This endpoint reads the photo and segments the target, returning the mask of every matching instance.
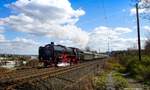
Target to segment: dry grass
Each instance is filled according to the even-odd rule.
[[[36,67],[39,65],[39,61],[37,60],[30,60],[30,62],[29,60],[25,66]]]
[[[112,57],[108,59],[105,63],[105,65],[104,70],[109,71],[110,71],[119,67],[120,67],[120,64],[118,63],[118,59],[114,57]]]
[[[0,75],[1,75],[9,71],[9,69],[1,67],[0,68]]]

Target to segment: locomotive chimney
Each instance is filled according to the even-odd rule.
[[[54,45],[54,42],[51,42],[52,45]]]

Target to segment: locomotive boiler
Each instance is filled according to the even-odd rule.
[[[57,68],[58,63],[59,65],[62,64],[71,64],[69,65],[73,64],[77,64],[80,60],[81,52],[82,54],[81,50],[77,49],[79,48],[70,47],[66,47],[62,45],[54,45],[54,44],[52,41],[51,44],[48,44],[43,47],[41,45],[39,48],[39,61],[44,63],[44,66],[47,67],[49,65],[55,65]]]

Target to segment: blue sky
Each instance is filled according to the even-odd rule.
[[[24,0],[0,0],[0,16],[1,22],[3,22],[0,26],[1,33],[0,34],[0,49],[3,50],[1,53],[7,53],[12,52],[10,53],[33,54],[37,54],[37,50],[40,45],[43,45],[52,41],[56,42],[58,44],[62,44],[67,46],[71,46],[78,47],[83,49],[88,46],[93,50],[101,49],[103,52],[107,50],[107,46],[108,40],[111,44],[111,50],[126,50],[127,48],[136,47],[136,35],[137,37],[136,28],[136,22],[135,13],[131,11],[134,7],[134,3],[129,0],[61,0],[63,1],[57,0],[54,3],[53,0]],[[146,35],[149,29],[149,23],[141,18],[140,17],[141,25],[141,30],[142,46]],[[29,47],[24,48],[27,44]],[[16,7],[11,7],[13,5]],[[107,39],[110,38],[110,40]]]
[[[92,29],[100,25],[107,26],[115,27],[118,26],[130,26],[130,24],[127,24],[125,20],[125,19],[123,21],[122,18],[129,17],[127,18],[126,18],[127,20],[131,18],[128,16],[127,15],[131,12],[123,12],[124,8],[126,10],[132,7],[129,4],[131,3],[130,0],[120,0],[122,1],[118,0],[71,0],[72,4],[72,6],[76,8],[77,7],[79,7],[84,8],[82,9],[86,11],[86,14],[82,17],[80,18],[80,22],[77,24],[80,26],[87,29]],[[83,25],[83,24],[87,24],[88,25]],[[106,18],[107,16],[107,20]]]

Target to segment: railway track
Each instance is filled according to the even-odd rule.
[[[30,82],[39,78],[44,79],[48,78],[49,77],[53,77],[61,74],[66,73],[70,71],[79,69],[85,67],[89,67],[87,66],[93,65],[99,63],[100,63],[101,60],[96,60],[94,61],[90,61],[85,63],[81,63],[76,65],[73,65],[68,67],[56,68],[58,69],[54,68],[48,68],[38,69],[36,68],[17,71],[10,73],[7,74],[2,76],[0,79],[0,85],[1,85],[3,89],[8,90],[13,90],[11,89],[17,86],[17,85],[22,84],[28,81]]]
[[[27,69],[12,71],[13,72],[4,73],[4,74],[0,76],[0,82],[8,82],[10,80],[17,79],[15,78],[20,78],[34,74],[41,73],[39,72],[44,72],[55,69],[53,68],[45,68],[41,69],[33,68],[29,68],[31,69]]]

